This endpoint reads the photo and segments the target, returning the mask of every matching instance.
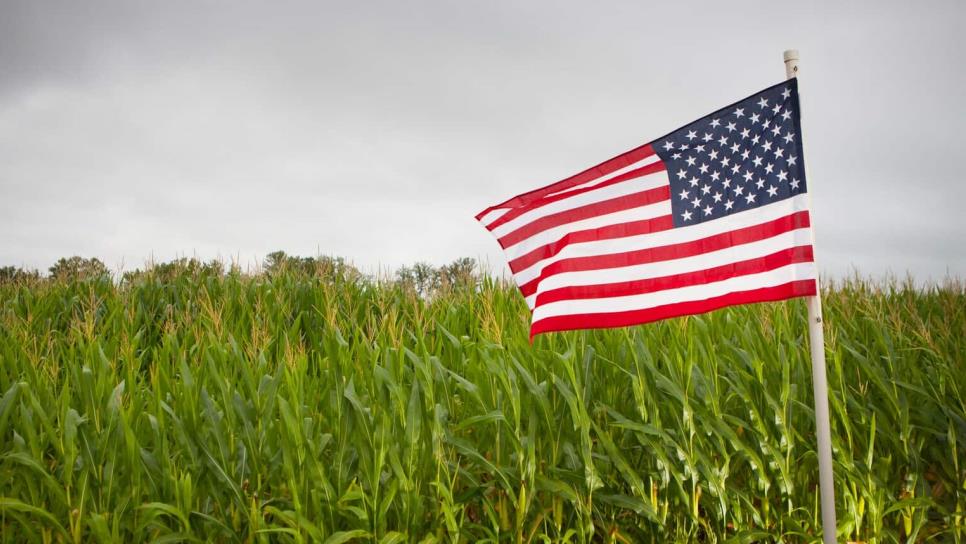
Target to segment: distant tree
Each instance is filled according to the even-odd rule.
[[[165,282],[170,282],[182,277],[196,278],[206,276],[214,276],[219,277],[224,275],[224,265],[219,261],[214,259],[206,262],[193,258],[179,258],[170,261],[151,265],[144,270],[138,269],[124,273],[122,281],[126,283],[131,283],[149,277]]]
[[[80,279],[97,278],[109,274],[107,267],[98,258],[83,258],[79,256],[73,256],[69,258],[60,258],[54,265],[49,268],[49,273],[52,278],[73,280]]]
[[[284,272],[301,274],[309,276],[330,279],[354,280],[362,277],[361,273],[353,266],[345,262],[344,258],[327,256],[311,257],[288,256],[284,251],[275,251],[268,254],[263,264],[266,273],[271,276]]]
[[[5,284],[18,283],[28,281],[35,281],[40,279],[39,271],[33,270],[26,270],[18,267],[10,266],[0,267],[0,285]]]
[[[475,260],[471,258],[465,257],[456,260],[451,263],[440,268],[438,272],[440,279],[439,281],[440,285],[450,288],[458,288],[476,285],[477,280],[476,271],[477,266]]]
[[[288,258],[285,252],[280,250],[269,253],[266,257],[264,264],[265,271],[270,274],[278,272],[286,265]]]
[[[440,275],[438,270],[430,264],[422,262],[418,262],[411,267],[401,267],[396,273],[397,283],[405,289],[413,292],[422,297],[427,297],[435,293],[440,285]]]

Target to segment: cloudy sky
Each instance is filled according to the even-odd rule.
[[[385,270],[420,260],[440,264],[462,256],[478,257],[503,271],[498,245],[471,217],[481,209],[518,193],[552,182],[661,135],[784,78],[783,49],[800,49],[803,118],[819,265],[827,275],[911,273],[922,279],[966,274],[965,160],[965,2],[803,2],[419,2],[14,2],[0,0],[0,264],[47,268],[58,256],[98,256],[114,269],[187,255],[255,263],[271,250],[344,256],[367,270]]]

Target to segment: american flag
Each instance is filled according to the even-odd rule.
[[[815,295],[816,277],[803,163],[797,79],[790,79],[706,116],[667,135],[558,182],[511,198],[480,213],[475,218],[494,235],[504,250],[514,277],[532,313],[531,335],[562,330],[627,326],[677,316],[700,313],[732,305]]]

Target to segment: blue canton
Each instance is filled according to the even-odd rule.
[[[796,79],[791,79],[711,114],[653,142],[652,146],[665,164],[670,182],[673,219],[676,227],[696,224],[755,208],[806,192],[802,153],[799,103]]]

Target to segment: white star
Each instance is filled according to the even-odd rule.
[[[761,189],[764,187],[765,180],[763,178],[759,178],[756,183],[756,188],[760,190]]]
[[[779,136],[781,132],[781,127],[777,124],[772,128],[771,132],[772,132],[774,136],[778,137]]]
[[[786,181],[787,179],[787,172],[783,170],[784,171],[779,172],[777,178],[778,176],[779,181]]]
[[[758,144],[760,137],[760,135],[755,135],[752,139],[752,143],[756,145]]]
[[[762,127],[765,129],[769,128],[770,124],[770,120],[766,119],[765,119],[762,124]]]
[[[787,121],[790,117],[791,116],[791,112],[788,110],[784,110],[781,115],[782,119]]]
[[[691,220],[692,216],[692,214],[690,211],[686,211],[681,214],[685,222]]]
[[[707,142],[711,140],[712,139],[712,135],[709,133],[705,133],[702,138],[703,141]]]
[[[770,163],[765,166],[765,172],[769,174],[771,174],[773,171],[773,167],[775,166],[771,163]]]
[[[781,105],[777,105],[777,103],[772,109],[773,113],[777,115],[781,109]]]
[[[794,137],[794,133],[790,132],[783,136],[783,138],[786,143],[791,143]]]
[[[695,131],[691,130],[693,131],[689,131],[686,137],[690,140],[693,140],[697,136]]]
[[[790,185],[793,190],[797,190],[799,186],[800,182],[797,178],[793,178],[792,183],[791,181]]]
[[[679,159],[681,157],[681,153],[677,152],[679,153],[675,153],[672,155],[672,159],[675,160]]]
[[[742,186],[738,185],[740,186],[736,186],[735,191],[735,195],[739,196],[742,195],[744,190]]]
[[[713,208],[709,205],[703,209],[704,213],[707,216],[712,214]]]
[[[740,148],[739,144],[736,143],[731,146],[731,152],[733,153],[737,153],[740,149]]]
[[[788,157],[787,161],[789,166],[792,166],[797,164],[797,156],[791,155],[793,156]]]
[[[681,193],[678,195],[680,196],[682,200],[687,200],[689,195],[689,191],[685,190],[687,189],[682,189]]]
[[[698,208],[700,206],[701,202],[701,200],[696,196],[691,202],[694,208]]]
[[[730,162],[730,158],[726,157],[722,158],[720,162],[721,162],[722,168],[725,168],[729,166]]]
[[[772,146],[772,142],[766,140],[762,146],[764,150],[769,151],[771,150]]]
[[[736,164],[732,166],[732,170],[733,174],[738,174],[740,170],[740,165]]]
[[[705,151],[705,147],[703,144],[695,147],[695,148],[699,153],[703,153]]]
[[[757,156],[753,159],[753,163],[755,167],[760,167],[762,163],[763,159],[761,157]]]
[[[680,150],[686,150],[690,148],[689,144],[685,143],[681,143],[679,147]]]
[[[718,158],[718,154],[719,154],[717,150],[712,150],[709,154],[710,159],[712,159],[713,160]]]
[[[720,126],[720,121],[717,119],[713,119],[710,125],[712,128],[716,128]]]
[[[746,181],[751,181],[753,177],[753,175],[751,171],[747,171],[746,173],[745,171],[744,177]]]
[[[748,159],[750,155],[750,151],[746,149],[746,150],[743,151],[741,155],[743,160],[747,160]]]
[[[731,187],[732,179],[730,178],[726,178],[723,183],[723,185],[726,189]]]
[[[707,173],[708,169],[709,168],[707,164],[703,163],[702,164],[699,168],[700,173],[705,174]]]
[[[730,199],[729,200],[725,202],[725,209],[726,211],[729,210],[733,207],[734,201]]]
[[[736,124],[733,122],[729,122],[726,128],[729,132],[734,132],[732,131],[736,130]]]
[[[750,115],[750,119],[752,123],[757,123],[760,121],[760,117],[757,113]]]
[[[783,152],[784,152],[782,148],[776,148],[773,153],[774,153],[776,159],[783,156]]]
[[[666,141],[666,142],[663,147],[664,147],[665,150],[669,151],[673,149],[674,149],[674,144],[670,141]]]
[[[716,203],[721,201],[721,199],[723,195],[719,192],[715,192],[715,193],[713,196],[713,198]]]
[[[688,166],[694,166],[695,164],[696,158],[692,156],[686,159]]]
[[[702,194],[707,195],[710,191],[710,186],[707,185],[703,185],[701,189]]]
[[[696,187],[698,185],[699,181],[700,180],[696,177],[692,177],[689,181],[689,182],[692,187]]]
[[[758,103],[759,107],[762,108],[766,107],[768,104],[768,102],[763,96],[760,101]]]
[[[784,99],[788,99],[790,96],[791,92],[790,88],[784,88],[786,89],[782,92],[782,96]]]
[[[686,177],[687,173],[685,170],[679,170],[679,172],[677,174],[679,178],[679,179],[683,179]]]
[[[768,190],[767,191],[769,195],[769,196],[773,197],[776,196],[777,192],[777,188],[776,188],[773,186],[769,186]]]
[[[741,137],[744,139],[749,137],[750,131],[748,128],[746,128],[741,131]]]
[[[744,109],[742,108],[736,108],[735,112],[734,110],[734,115],[738,116],[736,117],[740,117],[744,116]]]
[[[714,171],[710,176],[713,181],[718,181],[720,174],[718,171]]]
[[[728,140],[725,136],[721,136],[723,137],[719,138],[718,142],[721,147],[727,146]]]
[[[755,193],[749,193],[749,194],[745,196],[746,200],[746,204],[747,202],[749,204],[754,202],[756,197]]]

